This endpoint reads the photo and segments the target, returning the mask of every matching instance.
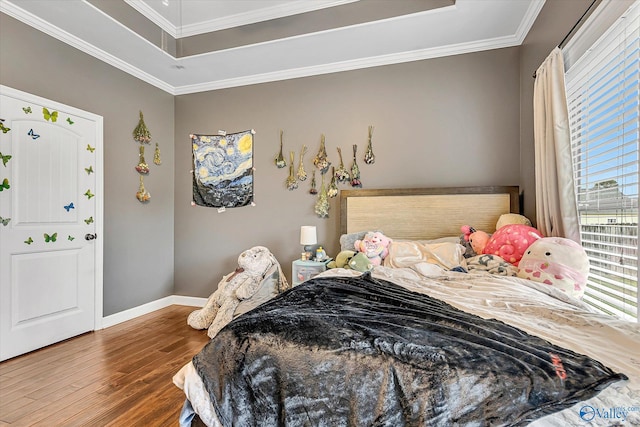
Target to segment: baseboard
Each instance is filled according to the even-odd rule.
[[[202,307],[206,304],[207,298],[192,297],[176,295],[173,295],[154,301],[104,317],[102,321],[102,328],[107,328],[152,312],[172,305],[181,305],[197,307]]]

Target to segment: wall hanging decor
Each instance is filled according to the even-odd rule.
[[[325,144],[325,137],[323,133],[321,136],[321,141],[319,150],[313,161],[314,166],[321,171],[321,174],[325,174],[330,166],[330,163],[327,158],[327,154]]]
[[[336,174],[335,167],[332,167],[332,173],[331,180],[329,186],[327,190],[327,194],[329,198],[333,198],[337,196],[339,192],[337,185],[336,178]]]
[[[286,188],[291,191],[298,188],[298,184],[295,176],[293,171],[294,167],[294,152],[292,151],[291,150],[290,155],[289,175],[287,178],[285,182]]]
[[[217,135],[207,135],[191,134],[193,153],[194,168],[193,175],[193,201],[195,205],[220,208],[229,208],[253,205],[254,194],[253,177],[253,147],[255,130],[250,130],[231,134]]]
[[[143,143],[150,143],[151,139],[151,134],[146,125],[144,119],[142,111],[139,111],[139,121],[133,132],[133,139],[138,142]]]
[[[368,143],[367,148],[365,152],[364,159],[365,164],[374,164],[375,162],[375,156],[373,152],[372,145],[372,136],[374,127],[373,126],[369,126],[368,131],[369,129],[368,136]]]
[[[149,167],[145,160],[144,155],[144,147],[142,144],[139,148],[139,161],[137,165],[135,167],[136,171],[140,173],[145,175],[149,173]]]
[[[353,146],[353,162],[351,168],[351,186],[354,187],[358,188],[362,187],[362,184],[360,180],[360,170],[357,164],[356,153],[357,155],[357,146],[355,143]]]
[[[278,154],[275,159],[275,165],[279,168],[283,168],[287,166],[286,161],[283,155],[283,132],[284,131],[280,130],[280,149]]]
[[[316,188],[316,170],[313,170],[312,173],[312,177],[311,184],[309,192],[311,195],[315,195],[319,192],[318,191]]]
[[[319,218],[329,218],[329,213],[330,205],[328,199],[327,192],[324,180],[324,174],[321,174],[321,187],[315,207],[315,212]]]
[[[350,181],[350,176],[349,172],[345,167],[343,161],[342,153],[340,147],[337,147],[340,163],[338,168],[335,172],[335,177],[339,184],[340,183],[346,183]]]
[[[307,178],[307,174],[304,168],[304,156],[306,153],[307,149],[306,145],[303,145],[303,147],[300,153],[299,165],[296,176],[299,182],[300,181],[305,181]]]
[[[159,145],[157,142],[155,145],[154,158],[153,162],[157,165],[161,165],[162,161],[161,160],[161,156],[160,152]]]
[[[136,198],[142,203],[145,203],[149,201],[151,197],[149,192],[145,189],[144,183],[144,179],[142,175],[140,175],[139,180],[139,188],[136,194]]]

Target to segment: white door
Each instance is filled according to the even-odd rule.
[[[0,86],[0,190],[0,360],[4,360],[101,327],[102,311],[102,247],[101,243],[102,185],[102,117],[6,87]]]

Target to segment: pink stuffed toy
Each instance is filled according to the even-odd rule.
[[[392,240],[384,235],[380,232],[367,232],[362,240],[355,240],[355,249],[359,252],[364,253],[373,265],[381,265],[382,261],[388,254],[388,247]]]
[[[546,284],[555,287],[569,295],[579,299],[583,297],[586,287],[589,270],[589,261],[587,253],[581,245],[567,238],[555,237],[547,237],[535,241],[528,249],[520,261],[519,266],[518,277]]]
[[[465,234],[465,239],[471,243],[472,247],[477,254],[495,254],[516,267],[523,255],[531,244],[544,236],[538,230],[530,226],[519,224],[510,224],[502,227],[490,236],[485,232],[481,231],[477,231],[471,227],[463,226],[462,230]]]

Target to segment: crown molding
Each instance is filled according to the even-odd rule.
[[[174,24],[156,11],[145,2],[141,0],[123,0],[128,4],[161,28],[175,39],[203,34],[280,18],[314,11],[359,1],[361,0],[338,0],[323,2],[305,1],[293,2],[280,6],[267,7],[212,20],[192,24],[188,24],[179,26]]]
[[[0,12],[4,13],[52,37],[121,70],[131,75],[171,94],[174,94],[175,88],[167,83],[112,55],[59,28],[13,4],[2,0],[0,0]]]

